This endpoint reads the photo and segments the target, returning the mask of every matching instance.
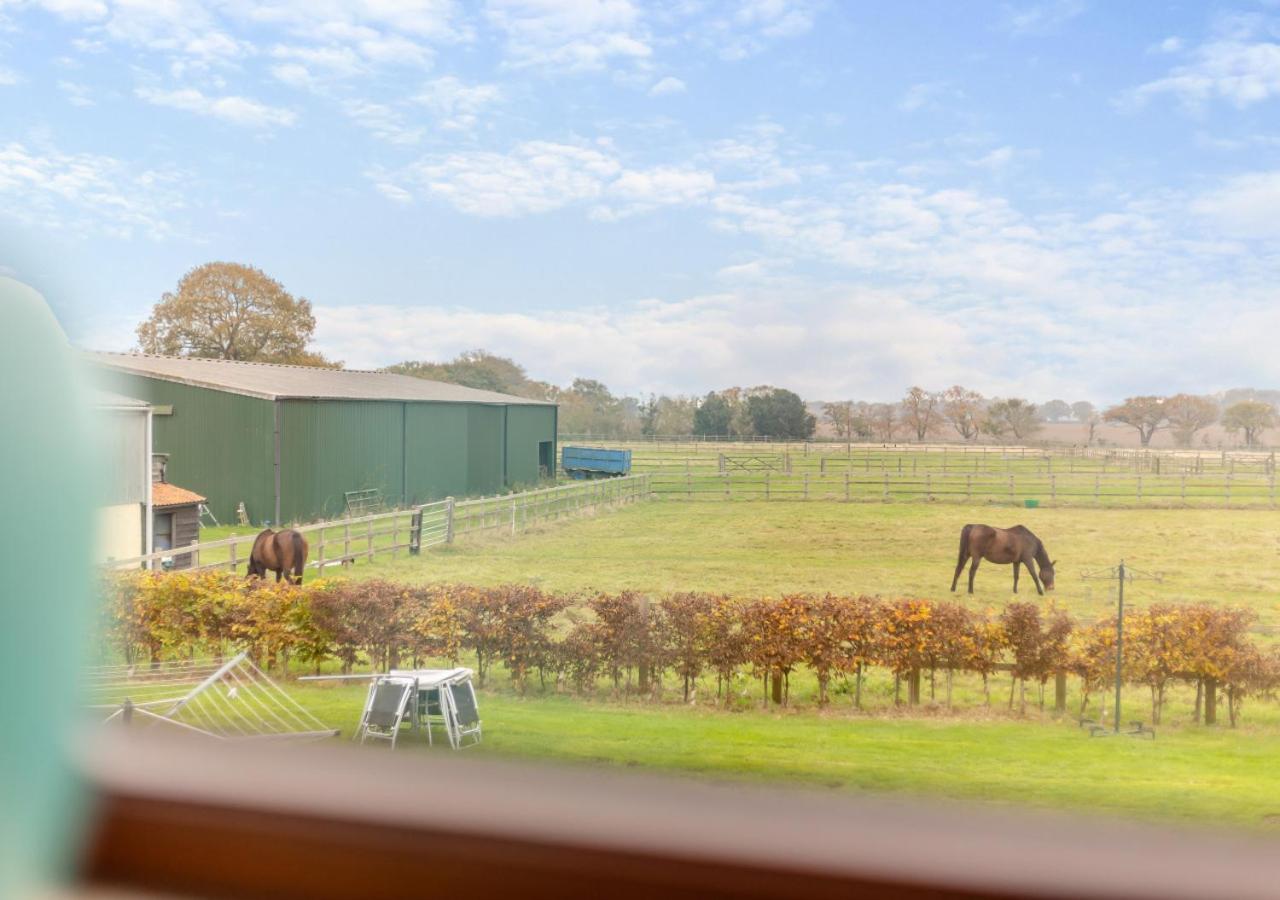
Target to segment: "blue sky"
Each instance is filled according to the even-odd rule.
[[[189,267],[217,258],[255,264],[316,305],[319,348],[358,367],[484,348],[516,357],[539,379],[599,378],[620,391],[698,392],[732,384],[782,383],[813,399],[893,399],[909,384],[971,386],[989,393],[1106,401],[1128,394],[1280,384],[1275,342],[1280,310],[1280,5],[1131,2],[857,3],[832,0],[268,0],[0,0],[0,268],[44,291],[78,343],[123,350],[148,309]]]

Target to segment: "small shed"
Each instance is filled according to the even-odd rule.
[[[198,540],[200,524],[200,505],[205,502],[206,498],[194,492],[166,482],[157,482],[152,485],[153,515],[153,538],[155,551],[179,549]],[[189,568],[193,562],[191,553],[173,555],[170,568],[177,569]]]

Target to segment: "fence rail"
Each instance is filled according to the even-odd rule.
[[[1192,506],[1242,508],[1274,508],[1276,504],[1276,480],[1274,476],[1165,476],[1110,474],[1071,475],[1014,473],[930,473],[897,475],[887,472],[873,475],[851,472],[703,472],[697,473],[651,473],[650,486],[655,496],[691,500],[794,500],[983,502],[1017,504],[1030,500],[1046,505],[1139,506]]]
[[[507,495],[458,501],[452,498],[389,512],[299,526],[295,529],[307,537],[311,553],[307,568],[319,570],[384,555],[417,554],[422,548],[451,543],[457,536],[486,531],[503,530],[513,534],[542,522],[551,521],[590,509],[627,504],[649,498],[652,493],[647,473],[624,477],[589,481]],[[246,571],[256,533],[203,543],[199,542],[129,558],[108,560],[107,569],[153,568],[171,559],[188,563],[185,569]]]

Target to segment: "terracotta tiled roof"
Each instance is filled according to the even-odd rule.
[[[158,508],[173,506],[196,504],[204,502],[207,498],[186,489],[165,482],[155,482],[153,486],[153,507]]]

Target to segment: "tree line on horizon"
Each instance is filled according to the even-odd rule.
[[[1094,444],[1098,426],[1105,422],[1132,427],[1145,448],[1158,430],[1167,430],[1178,447],[1193,447],[1196,436],[1215,424],[1255,447],[1266,430],[1280,426],[1280,392],[1238,388],[1215,397],[1189,394],[1132,396],[1101,411],[1088,401],[1051,400],[1039,405],[1018,397],[988,397],[959,385],[938,391],[912,385],[897,402],[840,401],[811,404],[789,389],[768,385],[724,388],[699,396],[678,395],[616,396],[599,380],[579,377],[563,387],[530,378],[525,368],[514,360],[481,350],[471,350],[447,361],[408,360],[386,367],[385,371],[558,403],[561,432],[617,437],[687,435],[808,439],[816,433],[819,413],[838,439],[883,441],[945,439],[1029,442],[1050,422],[1075,421],[1086,427],[1087,443]],[[252,266],[215,261],[192,269],[155,305],[150,316],[137,327],[138,347],[144,353],[339,368],[343,364],[309,348],[317,324],[309,300],[291,295],[279,282]]]

